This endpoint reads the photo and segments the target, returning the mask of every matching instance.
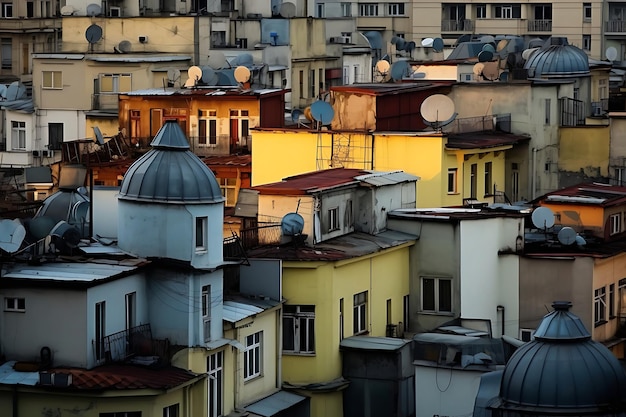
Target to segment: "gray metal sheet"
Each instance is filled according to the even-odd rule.
[[[236,322],[255,315],[264,311],[262,308],[251,305],[233,301],[223,301],[223,320],[232,323]]]
[[[372,350],[377,350],[394,351],[399,349],[411,342],[408,340],[397,338],[376,337],[360,336],[353,336],[351,337],[345,338],[340,342],[340,346],[343,347],[355,349]]]
[[[248,411],[264,417],[270,417],[275,415],[281,411],[286,409],[303,401],[306,400],[306,397],[285,391],[278,391],[278,392],[269,396],[244,408]]]
[[[39,380],[39,372],[24,372],[16,371],[13,367],[17,361],[8,361],[1,365],[0,366],[0,384],[11,385],[17,385],[15,384],[33,386],[37,384]]]

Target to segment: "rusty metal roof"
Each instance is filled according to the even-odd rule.
[[[251,166],[251,154],[242,154],[240,155],[218,155],[202,157],[201,158],[204,163],[209,166],[235,166],[240,167],[247,166]]]
[[[512,134],[504,132],[490,131],[485,131],[481,132],[477,132],[454,134],[449,135],[446,148],[451,149],[464,149],[487,148],[491,148],[505,146],[513,146],[530,140],[530,136]]]
[[[543,201],[549,203],[555,203],[597,205],[605,207],[626,204],[626,187],[599,183],[583,183],[562,189],[550,192],[536,199],[535,202]]]
[[[342,86],[335,86],[331,87],[331,92],[345,92],[379,96],[380,95],[392,95],[402,93],[411,92],[432,90],[451,85],[456,83],[451,81],[433,81],[428,83],[418,82],[394,83],[372,83],[354,84]]]

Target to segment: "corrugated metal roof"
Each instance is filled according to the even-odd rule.
[[[379,186],[390,185],[408,182],[416,181],[420,180],[420,177],[407,173],[403,171],[394,171],[392,172],[374,172],[370,174],[362,175],[354,178],[360,181],[375,186]]]
[[[225,300],[223,303],[223,320],[231,323],[235,323],[248,317],[252,317],[259,313],[263,312],[265,309],[258,307],[252,305],[239,302]]]
[[[122,54],[117,55],[101,56],[91,56],[86,57],[87,60],[99,62],[160,62],[183,61],[192,61],[192,56],[177,55],[155,56],[144,56],[138,55],[130,56]]]
[[[286,391],[281,390],[244,408],[248,411],[264,417],[270,417],[276,415],[281,411],[291,407],[301,402],[306,400],[306,397]]]
[[[374,350],[395,351],[410,343],[412,341],[398,338],[380,337],[358,336],[351,336],[343,339],[340,343],[340,347],[345,348],[369,350]]]
[[[8,361],[1,365],[0,366],[0,384],[9,385],[24,385],[33,386],[37,384],[39,380],[39,372],[26,372],[16,371],[13,366],[18,362],[14,361]]]
[[[137,266],[127,266],[116,264],[108,264],[85,262],[76,263],[62,262],[52,262],[34,266],[22,264],[7,265],[8,271],[3,275],[3,279],[13,278],[18,279],[41,280],[90,282],[114,277],[120,274],[135,270]]]
[[[83,54],[65,54],[59,53],[61,54],[47,53],[34,53],[33,52],[32,57],[36,59],[58,59],[77,60],[81,60],[86,56]]]

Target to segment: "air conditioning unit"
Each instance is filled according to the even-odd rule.
[[[330,37],[330,43],[338,44],[342,44],[346,42],[344,42],[344,37],[340,37],[342,36],[338,37]]]
[[[349,36],[342,36],[343,42],[340,43],[344,43],[347,44],[351,43],[351,37]]]
[[[42,151],[38,150],[33,150],[32,152],[32,156],[35,157],[41,157],[42,155]]]
[[[528,342],[534,340],[534,338],[535,330],[531,329],[520,329],[519,332],[520,334],[519,339],[524,342]]]
[[[148,41],[148,36],[144,35],[142,35],[138,37],[138,41],[141,43],[147,43]]]
[[[50,158],[54,157],[54,150],[45,150],[41,152],[43,152],[43,156],[49,158]]]

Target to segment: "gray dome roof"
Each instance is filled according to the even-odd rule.
[[[584,51],[572,45],[551,45],[542,48],[533,53],[525,63],[524,68],[529,70],[529,78],[567,78],[581,76],[586,76],[590,74],[588,57]]]
[[[558,412],[559,415],[579,415],[583,410],[593,415],[602,415],[609,410],[626,411],[626,374],[616,358],[604,345],[593,341],[578,317],[568,311],[571,304],[566,302],[557,302],[552,306],[556,309],[544,317],[535,334],[535,340],[525,344],[514,353],[507,364],[502,379],[500,394],[502,402],[500,408],[516,410],[515,415],[535,414],[540,409],[549,409],[551,413]]]
[[[189,149],[189,144],[182,130],[176,121],[166,121],[154,138],[151,144],[154,148],[140,158],[131,165],[124,177],[119,195],[119,199],[187,204],[194,203],[215,203],[224,201],[219,185],[212,171],[194,154]]]

